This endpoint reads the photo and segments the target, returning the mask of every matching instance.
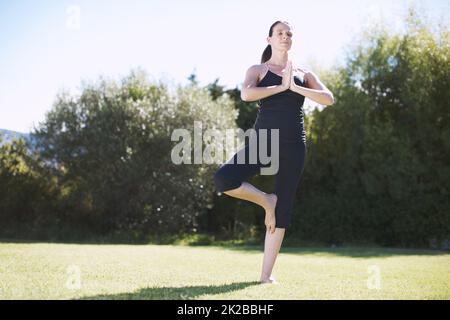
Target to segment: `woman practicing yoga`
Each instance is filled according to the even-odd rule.
[[[221,166],[214,175],[216,190],[230,196],[256,203],[265,209],[265,218],[266,232],[262,270],[260,283],[277,283],[272,276],[273,267],[285,233],[285,229],[290,225],[291,213],[297,189],[304,166],[306,154],[306,133],[304,127],[304,119],[303,104],[306,97],[323,105],[330,105],[335,102],[332,93],[323,85],[315,74],[292,66],[292,62],[288,58],[288,52],[292,45],[293,32],[289,23],[285,21],[276,21],[270,28],[267,39],[268,45],[262,55],[261,64],[253,65],[247,70],[241,93],[242,101],[259,101],[259,108],[254,127],[258,143],[260,139],[259,129],[267,129],[267,149],[271,150],[272,141],[270,133],[270,129],[278,129],[279,166],[275,179],[275,191],[271,195],[258,189],[246,181],[260,170],[264,165],[259,160],[255,163],[239,163],[237,156],[241,152],[249,153],[249,144],[247,144],[226,163]],[[304,73],[303,80],[294,75],[297,70]]]

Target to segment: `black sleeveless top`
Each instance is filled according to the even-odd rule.
[[[259,100],[258,101],[260,108],[290,108],[294,107],[299,108],[303,107],[304,102],[305,98],[304,96],[292,91],[289,89],[286,90]],[[265,87],[275,85],[281,85],[282,81],[282,77],[274,73],[269,69],[266,74],[263,78],[257,85],[257,87]],[[305,83],[299,77],[295,76],[294,77],[295,84],[305,87]]]
[[[304,96],[288,89],[278,93],[258,100],[259,106],[256,120],[254,126],[255,129],[269,129],[274,128],[279,129],[280,138],[280,142],[297,142],[306,143],[306,134],[304,126],[304,114],[303,105],[305,100]],[[280,85],[282,82],[282,77],[274,73],[269,69],[264,77],[257,85],[257,87],[265,87],[275,85]],[[295,75],[294,80],[297,85],[305,87],[305,82]]]

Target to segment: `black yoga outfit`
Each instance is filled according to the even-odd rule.
[[[270,155],[270,129],[279,129],[279,168],[275,178],[275,188],[274,192],[277,196],[277,203],[275,211],[277,228],[285,228],[290,225],[291,215],[297,189],[304,167],[306,155],[306,133],[304,127],[304,116],[303,105],[305,97],[288,89],[278,93],[259,100],[259,107],[256,120],[253,126],[259,139],[258,129],[268,129],[268,150]],[[248,154],[249,144],[246,140],[244,147],[240,150],[226,163],[217,170],[214,176],[215,185],[218,192],[223,192],[237,188],[245,181],[259,172],[261,167],[268,167],[259,161],[259,156],[257,163],[250,163]],[[282,84],[282,77],[270,71],[266,64],[267,70],[266,74],[257,86],[264,87]],[[236,155],[241,152],[246,152],[246,164],[238,163]],[[304,82],[295,75],[294,80],[297,85],[305,86]]]

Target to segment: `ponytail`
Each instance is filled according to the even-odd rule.
[[[261,57],[261,63],[265,63],[267,61],[271,58],[272,52],[271,46],[272,45],[268,44],[263,53]]]

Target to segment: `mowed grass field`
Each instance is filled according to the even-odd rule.
[[[450,299],[450,253],[440,251],[373,248],[282,248],[273,273],[279,284],[258,284],[262,260],[262,246],[205,246],[149,245],[57,244],[51,243],[0,243],[0,299],[296,299]]]

